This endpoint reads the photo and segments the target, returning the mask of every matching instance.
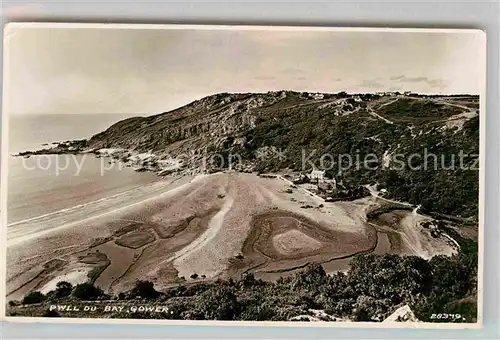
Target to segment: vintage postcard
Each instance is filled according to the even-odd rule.
[[[486,34],[477,30],[341,28],[299,27],[18,23],[5,27],[2,156],[2,318],[10,321],[91,322],[151,322],[173,324],[273,325],[349,327],[480,327],[482,311],[482,244],[483,144],[486,59]]]

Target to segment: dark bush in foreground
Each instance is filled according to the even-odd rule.
[[[73,285],[70,283],[66,281],[61,281],[57,283],[55,293],[56,297],[65,297],[71,295],[73,289]]]
[[[148,281],[144,281],[138,280],[140,281],[137,281],[135,286],[129,293],[130,297],[138,297],[148,299],[153,299],[157,298],[160,294],[159,292],[155,290],[154,285],[152,282]]]
[[[223,284],[215,284],[212,288],[202,293],[197,300],[197,309],[205,320],[232,320],[237,319],[238,313],[239,312],[238,307],[237,299],[231,286]]]
[[[253,274],[243,275],[240,280],[221,280],[178,286],[161,293],[156,291],[151,282],[139,281],[131,291],[120,295],[120,299],[133,295],[151,299],[151,304],[168,307],[166,311],[156,312],[121,312],[105,316],[116,318],[176,319],[195,320],[231,320],[284,321],[314,314],[316,310],[324,310],[328,315],[320,314],[325,320],[338,319],[377,322],[382,321],[400,307],[408,304],[418,320],[426,322],[477,322],[477,247],[470,243],[461,253],[450,257],[437,256],[428,261],[415,256],[379,255],[356,256],[351,262],[350,272],[328,275],[320,264],[311,264],[298,273],[269,282],[256,279]],[[75,286],[72,295],[80,300],[94,300],[107,297],[102,290],[88,283]],[[39,292],[32,292],[23,299],[23,304],[43,302],[46,297]],[[432,315],[445,313],[454,315],[453,319],[436,318]],[[27,313],[24,309],[11,305],[11,313]],[[44,304],[37,314],[41,315],[47,310]]]
[[[73,291],[72,295],[77,298],[81,300],[96,300],[100,298],[105,296],[104,292],[98,287],[96,287],[90,283],[84,283],[82,284],[78,284]]]
[[[25,295],[22,301],[22,304],[31,304],[40,303],[46,300],[46,296],[40,292],[36,291],[32,292],[31,292]]]
[[[274,307],[266,303],[262,304],[255,300],[254,301],[248,302],[241,307],[242,311],[240,315],[240,320],[256,321],[266,321],[275,320],[278,313],[277,312]]]

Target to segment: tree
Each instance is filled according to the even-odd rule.
[[[40,292],[36,291],[33,291],[25,295],[22,301],[22,304],[33,304],[42,302],[46,300],[46,296]]]
[[[57,283],[56,288],[57,286],[55,293],[56,297],[65,297],[71,295],[71,293],[73,289],[73,285],[70,283],[66,281],[61,281]]]
[[[93,284],[89,283],[81,283],[83,284],[78,284],[73,291],[72,295],[77,298],[81,300],[96,300],[100,298],[101,297],[105,296],[104,292],[99,287],[95,287]]]
[[[243,307],[242,305],[242,310],[238,320],[266,321],[272,320],[276,318],[276,307],[266,302],[262,303],[258,300],[247,301]]]
[[[153,299],[157,298],[160,294],[159,292],[155,290],[153,282],[147,281],[138,280],[135,285],[135,287],[131,290],[130,295],[133,297],[139,297],[147,299]]]
[[[236,319],[239,311],[238,304],[236,296],[231,288],[224,284],[218,284],[217,286],[203,293],[199,297],[199,310],[204,316],[205,320],[232,320]]]
[[[317,289],[321,285],[327,280],[327,275],[324,269],[321,264],[311,264],[306,267],[304,271],[297,273],[294,279],[293,284],[294,289],[304,289],[309,291]]]
[[[253,273],[247,273],[245,274],[244,274],[238,283],[238,285],[244,288],[249,287],[251,287],[257,283],[255,279],[255,277]]]

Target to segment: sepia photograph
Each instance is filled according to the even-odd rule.
[[[2,126],[2,233],[1,318],[13,322],[47,321],[150,322],[169,324],[296,325],[342,327],[480,327],[482,312],[483,165],[486,62],[486,37],[483,31],[462,29],[402,29],[260,26],[14,23],[4,29],[4,84]]]

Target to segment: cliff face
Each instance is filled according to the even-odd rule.
[[[103,148],[123,148],[143,152],[151,151],[158,155],[167,154],[174,156],[179,153],[207,147],[217,148],[227,137],[238,136],[243,132],[254,127],[259,108],[274,104],[286,98],[284,91],[279,93],[257,94],[218,94],[201,99],[176,110],[148,117],[139,117],[126,119],[115,124],[105,131],[94,136],[90,140],[90,147],[98,149]]]

